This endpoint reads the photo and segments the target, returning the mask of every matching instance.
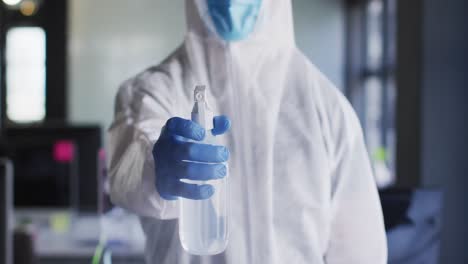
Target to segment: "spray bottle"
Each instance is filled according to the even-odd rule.
[[[218,179],[209,181],[202,181],[184,180],[184,182],[195,184],[209,184],[213,186],[215,190],[214,194],[208,199],[204,200],[193,200],[180,198],[179,233],[180,238],[183,248],[188,252],[195,255],[214,255],[223,252],[227,247],[229,231],[228,226],[229,201],[228,196],[228,175],[222,179]],[[216,137],[212,135],[211,131],[213,128],[213,113],[210,108],[206,99],[206,90],[205,86],[196,86],[194,93],[194,99],[195,103],[192,112],[192,120],[207,130],[204,141],[197,143],[216,145]]]

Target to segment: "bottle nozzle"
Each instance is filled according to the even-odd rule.
[[[206,88],[203,84],[195,87],[194,94],[194,99],[195,103],[192,112],[192,120],[208,130],[213,128],[213,113],[210,108],[206,99]]]
[[[205,95],[206,87],[202,85],[198,85],[200,86],[196,86],[194,92],[194,98],[195,102],[205,102]]]

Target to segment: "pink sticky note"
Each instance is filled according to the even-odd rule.
[[[75,146],[73,142],[69,140],[59,140],[57,141],[56,141],[53,148],[53,152],[54,160],[61,163],[70,163],[73,161],[74,157],[75,150]]]

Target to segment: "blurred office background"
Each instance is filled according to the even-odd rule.
[[[146,68],[159,63],[182,42],[185,28],[184,1],[154,0],[0,0],[0,87],[0,132],[0,263],[10,264],[6,259],[14,259],[16,263],[90,263],[109,262],[110,254],[114,263],[142,263],[144,242],[137,218],[111,205],[106,194],[106,130],[112,122],[114,97],[121,82]],[[465,0],[293,0],[297,45],[332,81],[349,98],[361,121],[381,196],[389,242],[389,263],[468,263],[468,251],[464,249],[468,241],[468,185],[466,153],[468,142],[468,6]]]

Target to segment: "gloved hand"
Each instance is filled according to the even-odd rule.
[[[156,184],[156,189],[162,198],[168,200],[174,200],[178,197],[182,197],[195,200],[201,200],[210,198],[214,192],[214,187],[208,184],[191,184],[180,181],[182,179],[201,181],[220,179],[226,176],[227,172],[227,167],[221,162],[226,162],[229,157],[229,150],[223,146],[217,146],[198,143],[192,141],[202,141],[205,137],[205,133],[211,133],[214,135],[220,135],[226,132],[230,127],[230,120],[224,116],[214,117],[214,129],[207,131],[195,122],[177,117],[172,118],[168,120],[159,138],[153,148],[153,157],[155,162]]]

